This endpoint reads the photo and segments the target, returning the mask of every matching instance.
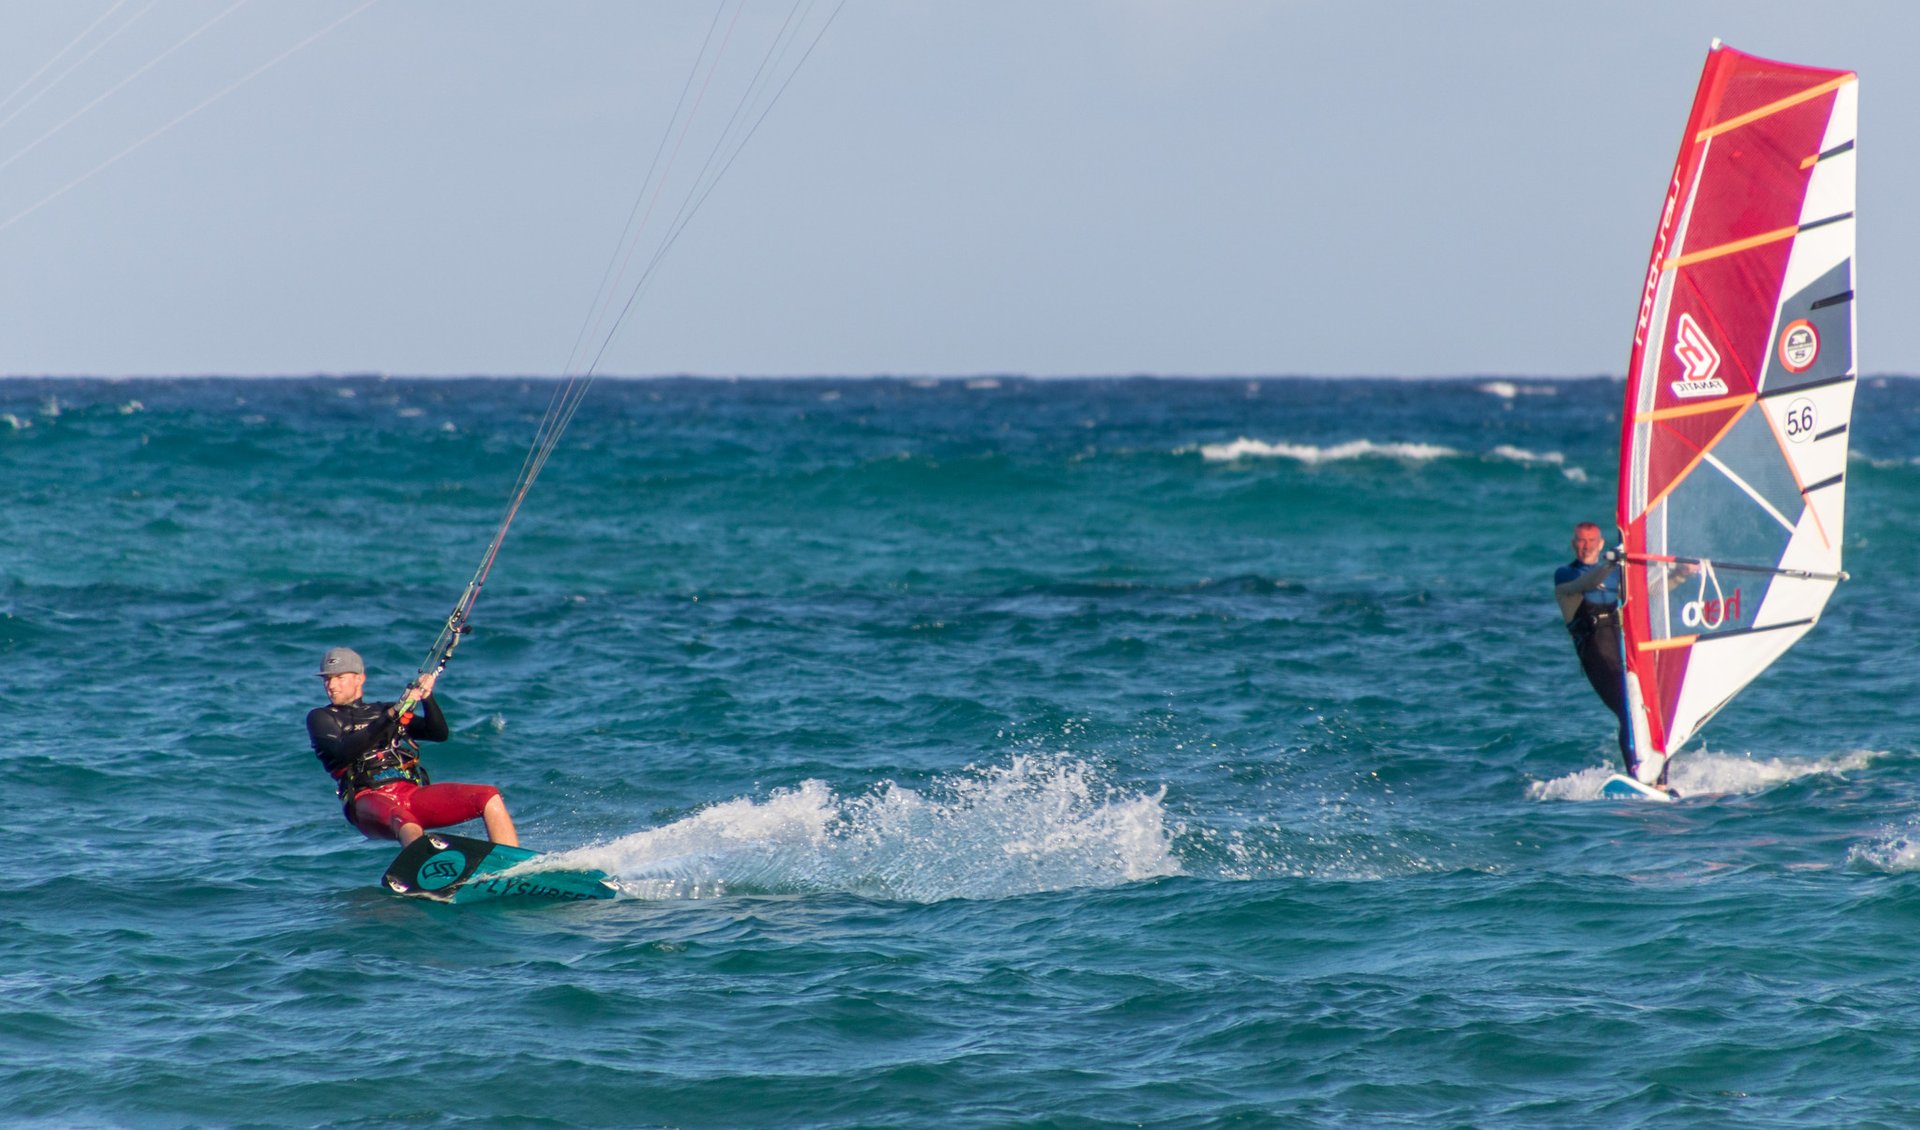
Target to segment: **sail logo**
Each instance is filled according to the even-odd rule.
[[[1806,319],[1800,319],[1789,324],[1782,332],[1778,346],[1778,356],[1783,367],[1790,373],[1800,373],[1812,366],[1819,354],[1819,340],[1817,331]]]
[[[1728,391],[1726,383],[1715,375],[1722,358],[1697,322],[1687,313],[1682,313],[1678,321],[1673,352],[1684,368],[1683,379],[1673,382],[1670,386],[1675,396],[1683,399],[1723,395]]]
[[[1721,598],[1712,600],[1696,600],[1687,602],[1680,607],[1682,624],[1689,628],[1704,628],[1710,631],[1718,628],[1730,621],[1738,621],[1741,617],[1741,590],[1737,587],[1732,593]]]

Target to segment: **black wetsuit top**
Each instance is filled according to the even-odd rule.
[[[343,706],[331,704],[313,709],[307,717],[307,727],[315,754],[337,781],[360,759],[393,744],[399,729],[397,719],[388,713],[394,704],[362,700]],[[406,735],[417,741],[444,741],[450,736],[447,722],[435,698],[430,695],[418,704],[415,715],[406,727]]]

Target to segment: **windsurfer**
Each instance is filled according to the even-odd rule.
[[[431,693],[438,673],[422,674],[408,690],[418,693],[418,711],[403,723],[394,703],[367,702],[361,697],[367,673],[361,656],[350,648],[336,647],[325,653],[319,673],[331,704],[311,710],[306,723],[315,754],[336,780],[346,818],[370,838],[391,838],[408,845],[428,828],[444,827],[482,818],[491,841],[518,846],[517,834],[503,798],[493,786],[453,783],[431,784],[415,753],[415,741],[444,741],[450,734],[444,715]]]
[[[1555,571],[1555,595],[1584,672],[1595,692],[1617,719],[1619,745],[1629,776],[1638,776],[1638,759],[1634,750],[1626,708],[1619,611],[1618,560],[1602,560],[1605,538],[1598,524],[1583,521],[1575,526],[1571,544],[1576,558]],[[1671,575],[1670,584],[1675,584],[1693,568],[1682,565]],[[1664,765],[1655,787],[1668,790]]]

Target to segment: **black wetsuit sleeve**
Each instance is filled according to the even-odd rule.
[[[1607,562],[1604,566],[1591,568],[1565,581],[1560,579],[1564,572],[1571,571],[1565,567],[1556,573],[1555,595],[1562,597],[1569,597],[1583,594],[1601,586],[1617,569],[1617,563]]]
[[[435,698],[430,696],[420,701],[413,718],[406,727],[407,735],[415,740],[437,742],[447,740],[450,732],[446,719]]]

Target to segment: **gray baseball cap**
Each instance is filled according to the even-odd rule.
[[[324,677],[347,673],[366,674],[366,669],[362,657],[353,649],[345,647],[336,647],[327,651],[324,655],[318,675]]]

